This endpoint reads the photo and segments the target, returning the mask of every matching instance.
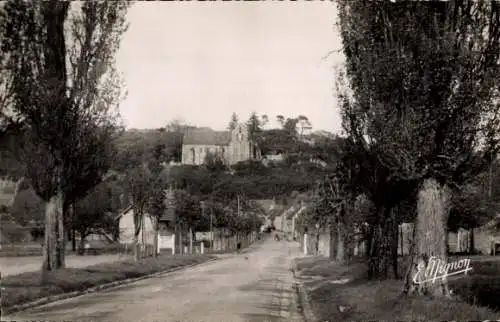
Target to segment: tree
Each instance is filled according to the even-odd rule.
[[[162,180],[154,180],[152,184],[152,192],[148,210],[149,215],[153,222],[154,230],[154,236],[153,247],[154,257],[158,257],[158,242],[159,226],[159,222],[166,210],[166,205],[165,201],[166,195],[166,186]]]
[[[303,115],[299,115],[297,118],[298,127],[300,128],[300,133],[298,134],[302,137],[303,133],[304,135],[304,130],[308,130],[312,129],[312,127],[311,123],[307,117]]]
[[[16,194],[12,205],[10,211],[11,216],[16,219],[17,222],[24,226],[31,222],[39,223],[43,222],[45,210],[45,203],[36,194],[31,187],[29,189],[25,189]]]
[[[182,133],[186,128],[188,126],[183,119],[177,118],[173,120],[166,125],[165,130],[168,132],[173,132]]]
[[[113,211],[112,204],[109,202],[112,197],[111,191],[107,185],[103,183],[94,188],[84,197],[76,202],[74,206],[74,211],[73,224],[77,232],[79,233],[80,241],[79,251],[83,253],[86,237],[92,233],[109,233],[112,229],[115,223],[115,219],[113,215]]]
[[[425,293],[447,296],[445,282],[424,284],[418,287],[411,282],[420,261],[427,265],[426,259],[433,255],[446,259],[445,242],[442,238],[448,216],[452,191],[483,170],[497,150],[499,124],[496,120],[498,116],[498,83],[500,32],[500,8],[497,2],[448,2],[374,3],[366,1],[340,1],[339,6],[340,29],[343,39],[347,76],[352,93],[340,93],[346,131],[362,154],[373,160],[372,169],[377,169],[386,188],[380,190],[387,194],[389,187],[396,194],[393,199],[397,201],[413,198],[417,200],[417,222],[412,259],[405,289],[406,294]],[[398,202],[382,199],[373,201],[379,208],[376,224],[378,235],[390,235],[389,222],[396,223],[392,209]],[[481,162],[475,162],[479,150]],[[408,187],[397,192],[397,187]]]
[[[228,126],[228,129],[231,131],[235,129],[238,123],[238,118],[236,114],[236,113],[232,112],[234,113],[232,114],[231,119]]]
[[[26,175],[30,180],[36,193],[47,202],[43,273],[64,266],[64,207],[68,205],[67,196],[80,196],[99,182],[106,168],[101,159],[94,157],[107,150],[101,139],[108,140],[113,127],[111,115],[122,93],[113,68],[113,56],[118,48],[120,37],[126,28],[124,15],[129,5],[126,1],[112,3],[85,2],[68,18],[70,2],[53,0],[34,5],[16,1],[8,1],[1,9],[0,29],[3,55],[6,59],[1,75],[7,84],[13,113],[21,120],[26,130],[22,161],[26,167]],[[71,46],[65,36],[65,23],[68,19],[73,39]],[[91,165],[85,164],[91,154],[94,158]],[[74,186],[76,180],[79,184]]]
[[[268,115],[264,114],[262,116],[261,114],[260,121],[260,125],[263,126],[267,125],[269,121]]]
[[[132,204],[134,227],[134,257],[136,261],[140,260],[142,256],[139,241],[139,237],[140,233],[143,228],[145,219],[145,211],[150,204],[151,192],[153,180],[152,174],[146,164],[143,165],[131,170],[126,174],[125,185],[127,192],[131,199]]]
[[[148,213],[153,222],[154,230],[153,253],[156,258],[158,255],[158,244],[159,226],[159,222],[166,210],[166,205],[165,201],[166,197],[166,190],[168,186],[167,182],[168,178],[162,175],[162,171],[164,168],[161,163],[163,151],[164,151],[164,145],[159,144],[154,147],[153,157],[149,165],[149,169],[152,174],[150,191],[151,193],[148,208]]]
[[[227,167],[224,161],[221,156],[211,152],[208,152],[205,157],[205,159],[203,165],[208,171],[215,174],[219,174],[223,171],[227,170]]]
[[[191,242],[193,238],[194,229],[198,224],[201,220],[201,207],[200,200],[186,191],[184,190],[176,190],[175,193],[176,206],[175,211],[176,225],[181,232],[185,232],[189,231],[190,232],[189,236]],[[182,237],[180,242],[183,242]]]
[[[285,121],[285,117],[282,115],[277,115],[276,118],[277,122],[283,127],[284,127]]]
[[[261,123],[259,119],[259,118],[255,112],[252,112],[248,121],[247,120],[247,125],[249,137],[249,139],[255,142],[256,141],[261,131]]]
[[[297,118],[287,118],[285,122],[284,123],[283,128],[284,130],[291,140],[295,140],[296,139],[298,134],[297,129],[297,125],[299,121]]]

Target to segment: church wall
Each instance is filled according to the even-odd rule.
[[[208,153],[214,153],[222,155],[224,149],[224,154],[227,156],[228,146],[211,145],[194,145],[188,144],[182,146],[182,164],[194,164],[199,165],[203,164],[205,158]],[[192,150],[193,148],[195,152],[195,159],[193,163]]]

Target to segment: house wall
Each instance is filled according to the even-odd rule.
[[[172,246],[176,252],[178,252],[177,247],[178,249],[178,237],[175,232],[174,228],[166,222],[160,222],[159,225],[158,247],[161,252],[172,253]]]
[[[283,229],[282,230],[287,233],[292,233],[293,231],[293,218],[287,218],[281,222],[283,223],[282,225]]]
[[[266,156],[265,154],[265,159],[269,160],[270,161],[282,161],[284,160],[284,156],[281,154],[267,154]]]
[[[318,255],[328,257],[330,256],[330,250],[331,246],[330,233],[326,231],[324,231],[320,233],[320,237],[318,245]],[[313,236],[314,240],[315,236]]]
[[[484,228],[476,228],[474,231],[474,248],[487,256],[491,251],[492,240],[500,243],[500,234],[492,232],[491,230]],[[458,232],[448,232],[447,239],[448,248],[450,252],[465,252],[470,250],[470,231],[461,228]],[[400,226],[400,238],[398,248],[398,254],[408,255],[411,244],[412,232],[412,223],[405,223]],[[403,254],[401,251],[403,248]]]
[[[500,232],[494,233],[490,230],[485,228],[476,228],[474,231],[474,243],[475,249],[486,255],[491,254],[492,248],[492,244],[496,243],[500,244]],[[470,250],[470,232],[464,229],[459,229],[460,233],[449,232],[447,238],[448,246],[450,252],[465,252]],[[413,232],[413,225],[410,223],[402,223],[399,228],[398,255],[409,255]],[[320,256],[329,256],[332,247],[336,247],[335,240],[331,241],[329,232],[326,230],[320,233],[318,252]],[[308,235],[308,248],[309,254],[314,254],[315,250],[316,236],[313,228]],[[365,252],[366,244],[359,241],[355,241],[354,256],[362,256]],[[304,242],[302,236],[297,236],[298,241]]]
[[[245,160],[253,159],[255,150],[255,159],[261,159],[261,152],[253,143],[249,141],[248,132],[247,128],[245,124],[240,124],[231,132],[231,140],[228,145],[213,145],[191,144],[183,144],[182,149],[182,164],[187,164],[202,165],[208,152],[221,155],[225,161],[231,165]],[[193,148],[195,153],[193,162]]]
[[[133,210],[131,210],[120,217],[119,224],[119,231],[120,229],[119,239],[121,244],[128,244],[133,243],[134,239],[134,231]],[[150,217],[145,214],[145,227],[142,227],[139,236],[139,243],[143,243],[143,228],[145,228],[144,231],[145,240],[146,244],[153,244],[154,237],[154,233],[153,224]]]
[[[500,243],[500,232],[493,232],[486,228],[478,228],[474,230],[474,245],[475,249],[479,251],[485,255],[490,255],[493,247],[493,243]]]
[[[228,157],[230,148],[228,146],[216,145],[196,145],[188,144],[182,146],[182,163],[185,164],[201,165],[204,161],[207,154],[210,153],[214,153],[220,155],[225,159]],[[195,158],[194,163],[193,161],[192,152],[194,148]]]
[[[448,243],[449,251],[452,252],[464,252],[469,251],[470,247],[470,232],[464,229],[460,228],[459,231],[455,232],[449,232],[448,235]]]
[[[282,230],[282,227],[283,215],[279,215],[281,216],[276,216],[273,222],[274,227],[278,230]]]
[[[336,236],[331,234],[328,228],[324,228],[319,234],[318,251],[317,255],[327,257],[333,256],[336,252],[337,242],[335,239],[331,240]],[[357,234],[354,238],[352,248],[349,248],[348,241],[346,241],[345,248],[346,256],[350,256],[352,255],[356,257],[360,256],[364,256],[366,252],[366,242],[361,241],[360,234]],[[315,245],[317,236],[314,232],[309,234],[309,247],[308,247],[310,254],[314,254],[315,250]]]

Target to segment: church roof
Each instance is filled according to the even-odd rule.
[[[231,139],[231,135],[229,131],[216,131],[209,129],[203,128],[198,129],[191,129],[187,131],[184,135],[183,144],[186,145],[228,145]]]

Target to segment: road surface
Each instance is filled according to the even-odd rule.
[[[212,322],[229,321],[233,322],[244,321],[303,321],[297,305],[297,297],[293,288],[293,277],[290,268],[292,259],[299,255],[299,248],[297,243],[282,241],[278,242],[270,239],[244,253],[192,268],[145,280],[117,289],[90,294],[3,317],[2,321],[39,321],[43,320],[58,321],[183,321]]]
[[[2,276],[6,276],[19,274],[27,272],[32,272],[40,270],[42,263],[42,256],[31,256],[29,257],[0,257],[0,271]],[[109,255],[84,256],[72,255],[66,255],[65,263],[67,267],[76,268],[80,268],[102,263],[112,262],[114,261],[126,259],[125,255],[111,254]]]

